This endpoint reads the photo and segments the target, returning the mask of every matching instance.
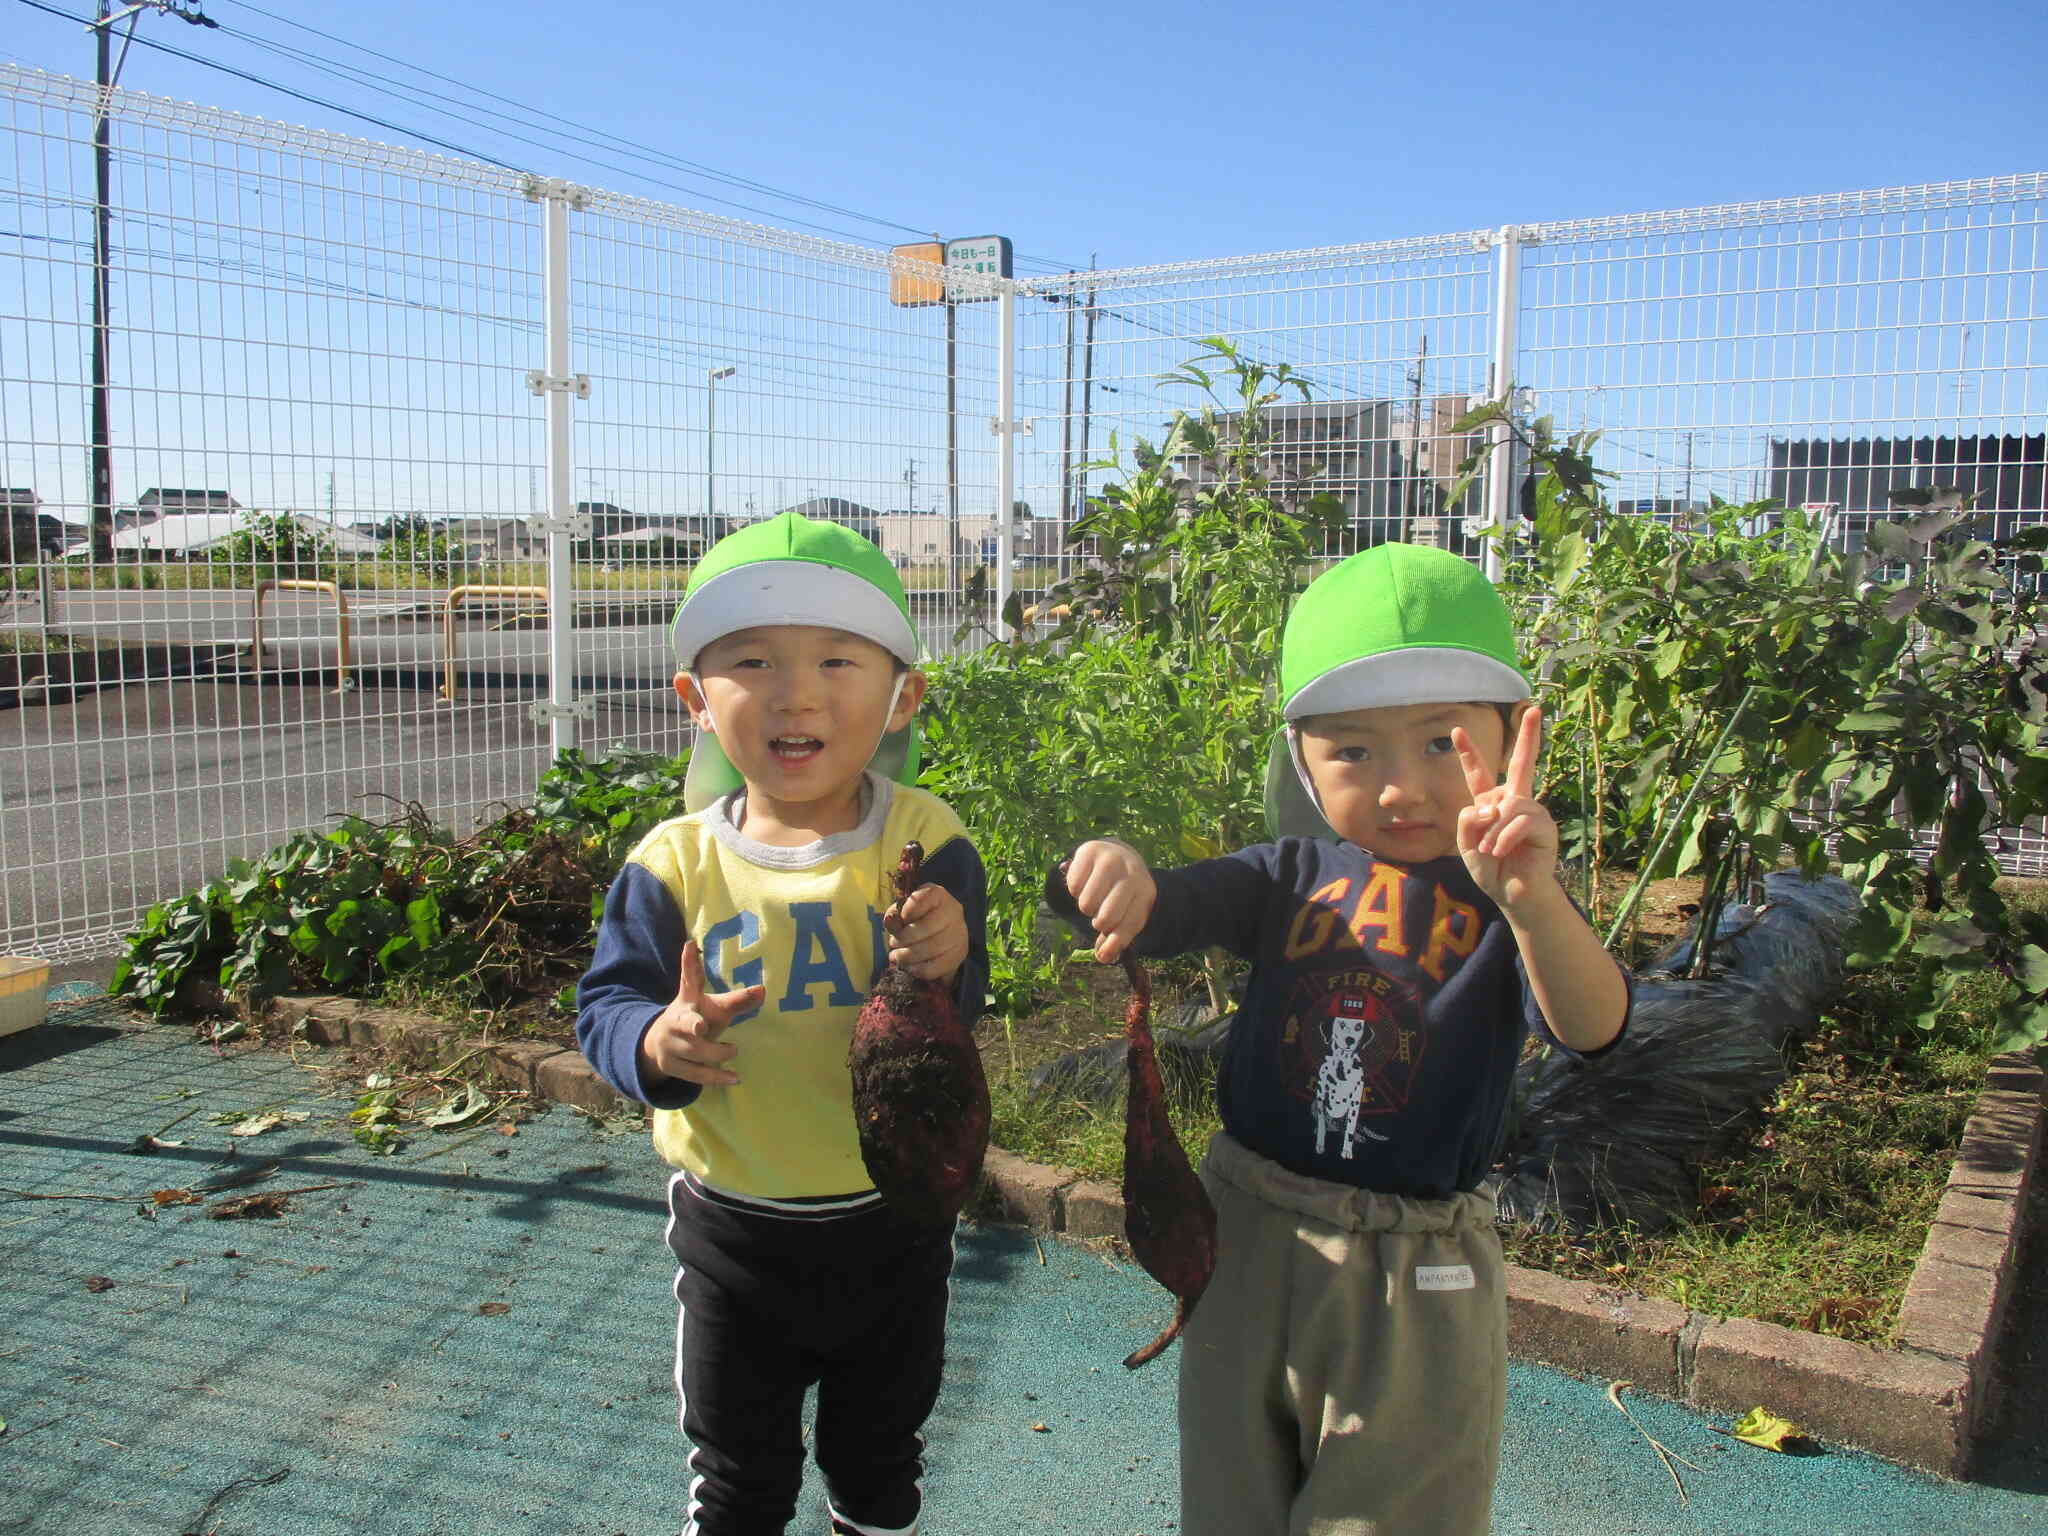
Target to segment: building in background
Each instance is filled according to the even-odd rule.
[[[1429,540],[1462,551],[1468,542],[1462,527],[1470,506],[1453,506],[1451,499],[1465,462],[1481,443],[1477,435],[1449,430],[1470,408],[1465,395],[1441,395],[1413,402],[1382,400],[1315,401],[1269,405],[1259,413],[1268,439],[1262,457],[1275,494],[1298,503],[1321,493],[1337,498],[1351,545],[1361,548],[1423,534]],[[1199,489],[1215,482],[1215,467],[1195,455],[1181,455],[1174,466]],[[1223,447],[1235,442],[1240,415],[1228,412],[1219,418]]]
[[[876,516],[876,530],[871,536],[896,567],[936,564],[977,565],[995,560],[999,535],[994,517],[987,514],[964,514],[955,520],[946,512],[891,509]],[[1060,530],[1052,522],[1021,514],[1012,521],[1012,553],[1015,560],[1050,558],[1057,555]]]
[[[186,560],[211,558],[215,548],[250,530],[244,509],[232,511],[172,511],[135,526],[119,529],[112,535],[111,548],[117,560],[126,555],[137,559]],[[323,542],[334,554],[345,558],[372,557],[381,550],[381,541],[342,525],[302,513],[281,514],[309,539]]]
[[[42,511],[42,500],[32,487],[0,487],[0,541],[0,563],[33,564],[39,556],[55,556],[62,552],[73,536],[71,528],[54,515]]]
[[[2048,434],[1896,438],[1774,439],[1769,444],[1768,495],[1789,506],[1831,504],[1840,513],[1849,548],[1860,548],[1872,523],[1915,514],[1915,507],[1892,505],[1892,491],[1948,486],[1969,496],[1973,510],[1992,515],[1976,525],[1980,536],[1992,539],[2008,538],[2017,528],[2048,518]]]

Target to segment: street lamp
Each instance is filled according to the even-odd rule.
[[[707,546],[717,538],[715,503],[715,410],[716,384],[735,375],[737,371],[736,365],[727,365],[707,370],[706,481],[706,516],[705,539]]]

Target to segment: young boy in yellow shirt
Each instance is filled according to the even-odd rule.
[[[683,1536],[762,1536],[783,1531],[795,1508],[805,1456],[800,1411],[806,1388],[818,1387],[815,1445],[835,1533],[906,1536],[917,1529],[923,1424],[939,1392],[953,1231],[908,1225],[882,1204],[860,1156],[847,1061],[851,1029],[873,981],[889,960],[949,985],[965,1019],[981,1013],[987,976],[984,867],[956,815],[914,780],[914,717],[924,691],[915,630],[897,574],[873,544],[847,528],[789,513],[728,535],[695,568],[673,624],[677,687],[699,730],[686,783],[687,814],[658,826],[635,848],[609,891],[592,964],[579,987],[578,1043],[603,1077],[623,1093],[654,1106],[654,1144],[670,1164],[668,1242],[677,1260],[676,1379],[692,1474]],[[900,851],[912,839],[925,846],[924,883],[900,904],[895,938],[883,926]]]

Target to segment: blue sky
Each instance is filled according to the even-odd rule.
[[[208,0],[219,31],[148,13],[139,34],[524,168],[705,209],[887,245],[919,231],[1010,234],[1028,272],[1074,265],[1126,266],[1558,219],[2037,170],[2048,138],[2047,11],[2037,4],[1749,3],[1676,7],[1342,4],[1037,5],[993,18],[930,5],[789,0],[757,6],[503,0],[489,6]],[[376,85],[344,81],[256,44],[284,45],[462,100],[455,86],[408,72],[396,59],[665,154],[844,209],[833,213],[607,148],[600,168],[509,136],[547,132],[448,119]],[[139,45],[120,76],[125,87],[390,141],[404,136]],[[84,28],[14,0],[2,0],[12,61],[90,78],[94,56]],[[82,16],[92,0],[42,0]],[[466,99],[472,116],[504,103]]]
[[[895,3],[675,7],[639,0],[473,5],[204,0],[217,29],[147,12],[136,36],[237,72],[137,44],[119,78],[128,89],[420,148],[879,248],[929,235],[1009,235],[1025,278],[1093,262],[1114,269],[1609,215],[2044,171],[2047,10],[1996,0],[1968,8],[1733,3],[1676,18],[1639,8],[1186,3],[1175,9],[1050,4],[992,20]],[[253,504],[397,510],[532,510],[538,461],[534,225],[523,203],[460,227],[406,220],[416,188],[355,200],[330,224],[291,181],[268,203],[258,167],[192,144],[166,179],[123,133],[116,162],[116,499],[151,483],[227,486]],[[1766,436],[2035,430],[2048,392],[2038,210],[1871,218],[1774,237],[1761,255],[1741,237],[1530,248],[1518,368],[1533,408],[1605,430],[1628,495],[1757,494]],[[710,504],[710,368],[740,366],[717,394],[723,505],[770,507],[828,492],[883,506],[938,506],[952,422],[966,510],[994,505],[993,305],[959,305],[962,393],[949,416],[939,312],[888,310],[883,293],[749,259],[734,263],[598,219],[587,232],[576,363],[605,386],[577,410],[576,495],[659,511]],[[1019,447],[1020,495],[1043,505],[1069,497],[1061,470],[1160,427],[1187,395],[1157,382],[1217,332],[1307,373],[1323,398],[1386,401],[1435,418],[1487,383],[1489,255],[1459,252],[1332,278],[1110,285],[1096,330],[1036,301],[1019,311],[1019,413],[1046,426]],[[31,379],[0,402],[0,481],[82,504],[89,119],[28,118],[0,156],[13,266],[0,262],[0,347]],[[91,79],[86,0],[0,0],[0,59]],[[389,218],[412,230],[393,252],[380,243]]]

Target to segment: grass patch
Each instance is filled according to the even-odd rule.
[[[57,590],[250,590],[262,579],[320,579],[333,581],[346,591],[445,590],[457,584],[547,585],[548,567],[544,560],[496,560],[440,567],[400,560],[334,558],[300,565],[279,565],[199,559],[183,561],[50,562],[39,571],[35,565],[0,565],[0,589],[34,590],[44,581]],[[614,570],[583,561],[572,566],[571,581],[577,591],[650,593],[679,597],[694,567],[692,562],[625,564]],[[955,568],[922,564],[905,567],[900,573],[907,592],[957,590],[977,568],[971,562]],[[1012,584],[1020,591],[1035,592],[1058,577],[1058,562],[1028,561],[1016,565]]]
[[[118,642],[87,637],[81,637],[54,631],[0,630],[0,654],[21,655],[41,655],[119,649]]]

